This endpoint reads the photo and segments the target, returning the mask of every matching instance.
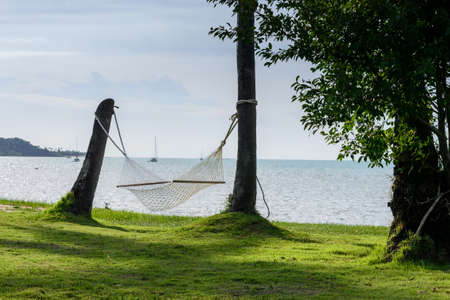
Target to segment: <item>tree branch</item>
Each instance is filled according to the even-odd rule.
[[[433,204],[432,205],[428,210],[422,219],[418,228],[415,234],[415,236],[419,236],[423,226],[428,217],[437,204],[446,194],[450,193],[450,191],[447,191],[447,192],[439,194]]]
[[[416,116],[417,120],[421,122],[421,123],[425,125],[439,138],[439,137],[444,138],[447,140],[447,137],[440,132],[438,128],[432,125],[428,122],[420,117]]]

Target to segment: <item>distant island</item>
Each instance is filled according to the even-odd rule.
[[[46,148],[42,148],[38,146],[33,145],[29,142],[25,140],[15,137],[17,138],[0,138],[0,156],[28,156],[51,157],[79,156],[84,156],[86,153],[71,150],[67,150]]]

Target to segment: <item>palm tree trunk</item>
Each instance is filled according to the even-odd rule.
[[[243,103],[237,105],[238,119],[238,147],[236,172],[232,200],[230,211],[238,211],[248,213],[255,213],[256,193],[256,172],[257,166],[256,143],[256,105],[252,103]],[[254,37],[254,14],[257,4],[257,0],[241,0],[239,3],[239,9],[237,17],[238,21],[237,60],[238,82],[238,100],[252,100],[256,99],[255,86],[255,60]]]
[[[74,184],[71,190],[74,195],[74,200],[71,212],[78,215],[91,215],[93,201],[103,161],[107,139],[107,136],[96,120],[94,122],[93,130],[88,149],[81,169],[77,179]],[[114,112],[114,99],[106,99],[100,103],[96,111],[96,115],[106,130],[109,132],[110,124],[113,112]]]

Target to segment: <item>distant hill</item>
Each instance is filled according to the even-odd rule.
[[[82,152],[72,151],[64,151],[60,149],[55,150],[47,148],[40,148],[42,147],[32,145],[31,143],[22,139],[15,137],[17,138],[0,138],[0,156],[31,156],[50,157],[77,156],[82,156],[86,154]]]

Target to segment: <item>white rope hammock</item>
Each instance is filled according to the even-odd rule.
[[[233,130],[237,124],[237,113],[231,117],[231,124],[225,137],[218,148],[212,153],[186,173],[173,180],[164,179],[158,176],[148,169],[128,157],[123,142],[117,120],[116,114],[114,113],[114,118],[120,141],[122,148],[113,140],[96,115],[97,122],[116,148],[124,155],[125,159],[119,183],[117,187],[126,189],[133,193],[146,207],[152,211],[160,211],[172,208],[182,203],[204,188],[217,184],[225,184],[224,177],[222,157],[222,149]]]

